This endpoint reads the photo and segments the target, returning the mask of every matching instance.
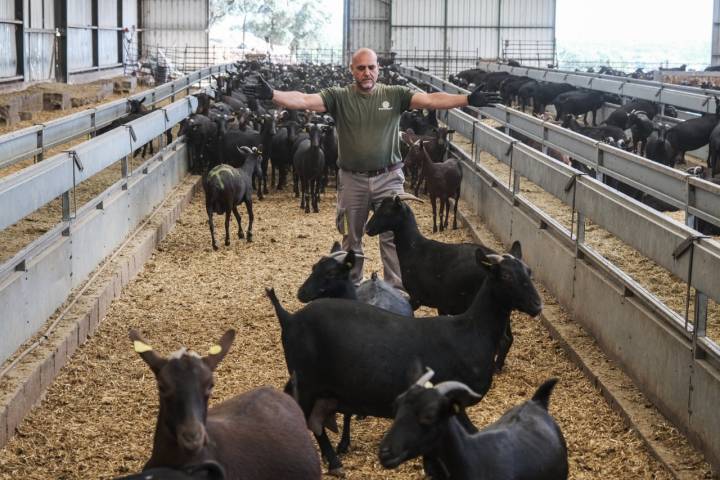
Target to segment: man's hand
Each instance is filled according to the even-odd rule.
[[[248,96],[254,97],[261,100],[271,100],[273,97],[273,89],[264,79],[262,75],[258,75],[256,84],[244,84],[242,88],[243,93]]]
[[[502,103],[502,99],[500,95],[496,92],[482,92],[481,89],[483,87],[478,87],[472,92],[468,95],[468,105],[475,107],[481,107],[489,105],[494,104]]]

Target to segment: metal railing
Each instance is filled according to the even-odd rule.
[[[57,198],[62,198],[62,215],[57,225],[0,265],[0,302],[2,306],[3,334],[0,338],[0,362],[4,361],[24,342],[33,335],[66,299],[72,290],[82,283],[104,258],[116,248],[122,241],[182,178],[187,170],[187,162],[178,163],[175,153],[185,145],[179,140],[133,170],[131,161],[134,151],[180,122],[197,108],[197,98],[187,97],[104,134],[75,146],[71,151],[61,153],[0,180],[0,230],[4,229]],[[122,178],[93,199],[78,208],[71,199],[77,185],[119,161],[122,165]],[[43,292],[39,297],[29,292]]]
[[[696,295],[694,314],[687,314],[692,300],[687,296],[685,316],[677,314],[646,289],[594,249],[585,239],[586,218],[606,230],[687,283],[689,292],[692,287],[718,301],[720,289],[716,271],[720,264],[720,243],[698,237],[691,229],[619,193],[593,178],[563,164],[460,111],[438,111],[438,118],[473,140],[473,154],[469,155],[452,141],[451,148],[464,164],[463,197],[503,241],[521,240],[530,266],[536,269],[536,275],[564,305],[579,324],[591,333],[611,358],[618,360],[651,400],[705,452],[716,467],[720,464],[719,422],[714,405],[720,390],[720,347],[706,335],[707,303],[700,292]],[[567,229],[520,192],[520,177],[526,178],[568,206],[573,212],[571,227]],[[501,181],[479,161],[484,150],[510,168],[510,175]]]
[[[618,192],[605,184],[561,163],[464,113],[455,110],[438,112],[438,118],[474,143],[477,162],[478,151],[486,151],[518,173],[571,207],[578,217],[569,234],[576,232],[574,239],[584,248],[593,249],[583,244],[586,217],[696,289],[694,322],[690,324],[633,281],[627,284],[650,302],[661,305],[668,318],[697,343],[700,336],[702,348],[720,364],[720,349],[716,343],[705,338],[707,315],[707,296],[720,303],[720,284],[716,278],[720,262],[720,243],[702,239],[698,232]],[[680,205],[685,209],[687,222],[693,221],[692,214],[720,226],[720,186],[672,169],[513,110],[504,107],[475,109],[482,115],[494,110],[502,112],[506,125],[540,142],[583,160],[603,174],[607,174],[670,203]],[[468,93],[468,91],[425,73],[408,69],[400,69],[403,75],[452,93]],[[514,193],[520,189],[515,176]],[[683,253],[692,248],[690,260]],[[688,296],[686,312],[690,309]]]
[[[542,144],[545,149],[549,148],[559,151],[596,170],[599,174],[610,176],[656,198],[685,211],[688,224],[694,223],[693,215],[720,227],[720,186],[600,142],[508,107],[500,106],[479,108],[480,114],[498,121],[504,125]],[[399,71],[404,75],[432,85],[435,89],[453,93],[470,93],[468,91],[427,73],[403,67]],[[472,135],[472,131],[464,133]]]
[[[490,71],[505,71],[514,75],[525,76],[541,81],[557,83],[567,83],[576,87],[590,89],[625,96],[643,99],[663,104],[672,105],[685,110],[707,113],[715,113],[715,104],[712,98],[719,93],[699,88],[623,77],[530,67],[513,67],[493,62],[479,61],[477,67]]]
[[[42,160],[45,150],[92,133],[127,114],[127,100],[119,100],[85,110],[81,112],[42,124],[30,127],[0,136],[0,169],[34,156],[38,160]],[[186,76],[132,96],[128,99],[146,99],[145,105],[152,106],[159,102],[168,98],[174,100],[175,95],[187,91],[197,83],[209,77],[226,71],[232,64],[226,64],[206,68],[196,71]]]

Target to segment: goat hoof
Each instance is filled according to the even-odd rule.
[[[341,465],[340,467],[332,468],[328,471],[328,474],[335,477],[344,478],[345,476],[344,468]]]
[[[252,234],[253,233],[249,232],[247,234],[247,242],[252,242]]]
[[[215,244],[213,244],[212,247],[214,251],[217,251],[218,250],[218,246]]]
[[[227,240],[224,242],[225,246],[229,246],[230,244],[229,238],[228,240]]]

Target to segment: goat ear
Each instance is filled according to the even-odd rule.
[[[341,250],[342,249],[341,244],[337,241],[335,241],[332,246],[330,252],[331,254]]]
[[[349,250],[345,257],[344,262],[343,260],[343,265],[349,270],[353,268],[355,264],[356,258],[355,252],[353,250]]]
[[[229,329],[221,338],[218,344],[211,346],[209,353],[203,360],[208,367],[212,370],[214,370],[227,353],[234,340],[236,333],[234,329]]]
[[[514,241],[512,245],[509,253],[519,260],[522,260],[522,252],[521,245],[520,241],[516,240],[517,241]]]
[[[137,103],[141,104],[145,102],[146,98],[147,97],[144,97]]]
[[[475,392],[466,385],[460,382],[454,381],[445,381],[435,386],[435,389],[446,397],[450,402],[453,407],[454,413],[459,413],[460,410],[476,404],[482,400],[483,396]]]
[[[131,329],[129,333],[129,337],[133,344],[134,349],[151,369],[156,376],[167,362],[167,360],[156,353],[153,349],[141,336],[136,330]]]

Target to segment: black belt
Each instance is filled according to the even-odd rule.
[[[346,169],[341,167],[342,170],[352,173],[356,174],[365,175],[369,177],[372,177],[391,172],[402,168],[403,164],[402,162],[398,162],[387,167],[381,169],[368,171],[358,171]]]

